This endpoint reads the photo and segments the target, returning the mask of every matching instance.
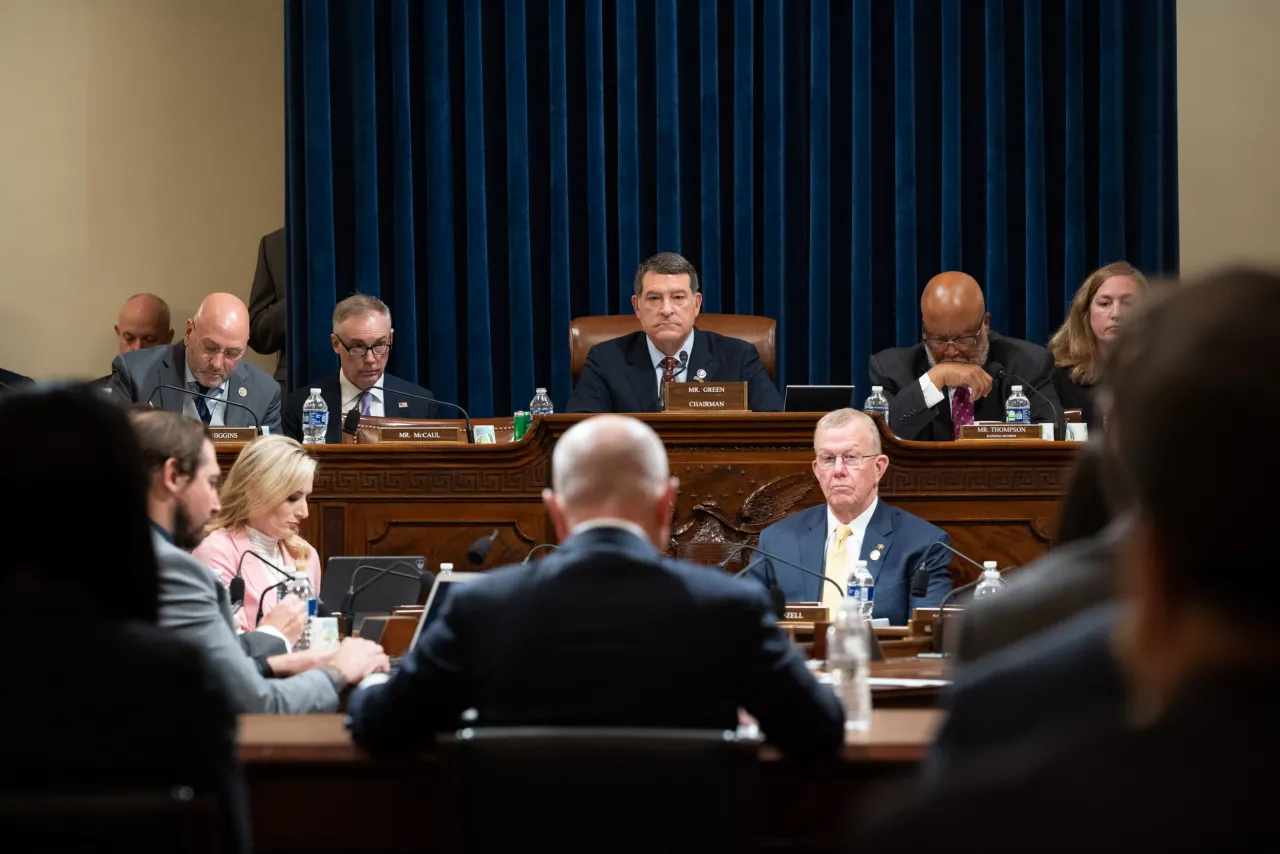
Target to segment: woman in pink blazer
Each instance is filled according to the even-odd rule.
[[[263,615],[269,613],[284,594],[283,582],[300,571],[309,575],[315,592],[320,590],[321,571],[318,553],[298,533],[301,522],[308,517],[307,498],[311,494],[316,462],[296,441],[280,434],[260,437],[245,447],[231,468],[221,492],[222,511],[206,526],[206,538],[194,551],[194,555],[220,575],[222,582],[229,587],[238,574],[244,581],[244,604],[234,613],[238,627],[246,631],[255,629],[260,606]]]

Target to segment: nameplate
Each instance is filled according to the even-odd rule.
[[[379,441],[383,443],[457,443],[464,442],[462,428],[452,427],[411,428],[397,427],[385,427],[379,429]]]
[[[693,413],[742,412],[748,411],[747,399],[747,383],[742,381],[737,382],[669,383],[665,385],[665,412]]]
[[[1053,440],[1053,424],[1015,424],[993,423],[991,424],[974,424],[961,426],[959,439],[964,440]]]
[[[252,442],[257,436],[256,428],[248,427],[211,427],[206,429],[211,441],[216,444],[227,443],[245,443]]]
[[[829,617],[828,609],[820,604],[806,603],[787,603],[785,607],[782,622],[804,622],[808,623],[825,622]]]

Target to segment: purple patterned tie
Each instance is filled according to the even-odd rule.
[[[360,412],[361,416],[371,416],[372,393],[368,391],[363,392],[361,397]]]
[[[955,388],[951,404],[953,427],[953,439],[959,439],[962,426],[974,424],[974,407],[969,388],[963,385]]]

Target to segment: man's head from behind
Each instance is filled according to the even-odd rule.
[[[225,293],[215,293],[206,297],[192,318],[187,321],[184,336],[187,362],[192,374],[201,385],[209,388],[220,386],[229,379],[246,351],[249,335],[249,317],[247,307],[238,297]]]
[[[166,302],[153,294],[144,293],[131,296],[124,304],[120,310],[115,328],[119,352],[123,354],[130,351],[172,344],[173,334],[170,310]]]
[[[811,467],[832,512],[843,524],[848,524],[870,506],[878,494],[878,485],[888,467],[888,458],[882,454],[880,436],[874,421],[864,413],[850,408],[830,412],[817,423],[814,436],[815,457]]]
[[[377,298],[369,295],[357,294],[338,302],[333,315],[331,345],[340,362],[342,374],[357,388],[364,389],[374,386],[385,370],[393,342],[393,333],[391,313],[387,305]]]
[[[985,309],[985,300],[981,289],[974,277],[962,272],[951,271],[940,273],[928,282],[921,298],[922,337],[930,366],[945,362],[961,362],[985,365],[989,352],[989,330],[990,316]]]
[[[658,350],[674,358],[691,331],[702,306],[702,296],[696,270],[688,260],[676,253],[662,252],[644,261],[637,270],[634,286],[633,307],[643,329]]]
[[[1135,505],[1135,527],[1125,576],[1134,605],[1133,620],[1121,636],[1123,652],[1140,695],[1157,706],[1192,673],[1227,658],[1245,657],[1280,648],[1280,611],[1266,594],[1266,580],[1274,554],[1270,534],[1275,524],[1275,502],[1269,498],[1270,485],[1280,480],[1280,449],[1261,434],[1236,453],[1217,440],[1214,416],[1247,416],[1240,426],[1280,424],[1280,397],[1272,393],[1269,356],[1274,346],[1276,317],[1280,317],[1280,275],[1238,269],[1168,291],[1144,305],[1120,333],[1107,370],[1115,390],[1106,439],[1112,444]],[[1209,395],[1218,403],[1213,412],[1193,410],[1196,399]]]
[[[154,522],[169,531],[177,547],[190,550],[202,541],[204,525],[220,510],[218,490],[221,476],[214,449],[201,423],[170,412],[154,410],[132,412],[131,418],[142,449],[148,480],[148,512]]]
[[[542,493],[559,538],[563,541],[577,525],[599,518],[619,518],[640,525],[658,550],[666,551],[678,479],[670,476],[665,448],[655,432],[642,422],[626,416],[601,415],[583,421],[568,430],[556,444],[552,462],[552,489]]]

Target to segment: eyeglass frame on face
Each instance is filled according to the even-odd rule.
[[[948,345],[952,345],[961,350],[971,347],[976,346],[981,338],[982,330],[980,325],[978,331],[972,334],[948,337],[938,336],[922,335],[922,343],[938,348],[945,349]]]
[[[210,362],[220,354],[226,362],[236,363],[244,356],[245,348],[234,348],[224,349],[207,339],[200,341],[200,349],[203,354]]]
[[[358,359],[363,359],[369,352],[373,352],[375,356],[382,357],[389,355],[393,345],[389,342],[370,346],[361,344],[350,346],[335,333],[333,333],[333,337],[337,340],[350,355]]]
[[[842,461],[848,470],[857,470],[862,468],[865,460],[876,458],[882,454],[868,454],[864,455],[849,453],[840,454],[819,453],[815,455],[815,463],[822,471],[834,469],[837,459]],[[853,458],[855,462],[851,463],[849,458]]]

